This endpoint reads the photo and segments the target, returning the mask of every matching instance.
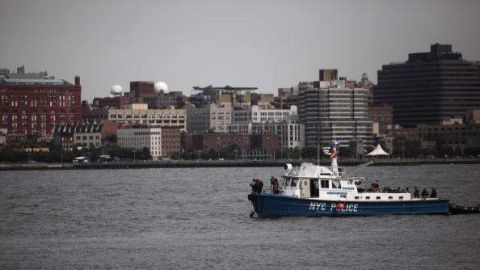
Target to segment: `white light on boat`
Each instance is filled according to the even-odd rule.
[[[287,163],[284,165],[284,169],[288,171],[292,170],[293,168],[292,164]]]

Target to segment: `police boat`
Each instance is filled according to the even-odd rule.
[[[449,200],[436,198],[436,195],[431,197],[423,196],[414,196],[408,191],[398,190],[380,191],[378,184],[369,189],[362,188],[365,179],[361,177],[352,177],[340,171],[337,162],[337,154],[335,144],[329,150],[331,166],[321,166],[310,163],[301,163],[299,167],[294,167],[290,164],[285,165],[286,172],[276,192],[267,192],[258,187],[258,181],[252,184],[252,193],[247,196],[251,202],[253,210],[250,216],[265,217],[300,216],[356,216],[379,215],[407,215],[430,214],[449,214]]]

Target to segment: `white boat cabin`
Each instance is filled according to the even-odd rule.
[[[348,201],[393,201],[412,200],[410,192],[359,192],[358,189],[365,179],[360,177],[344,177],[341,172],[336,173],[337,170],[328,167],[315,165],[310,163],[302,163],[300,167],[294,168],[292,166],[286,165],[287,172],[283,177],[284,180],[281,187],[281,194],[294,197],[315,200]]]

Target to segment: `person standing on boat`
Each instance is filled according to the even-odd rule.
[[[433,186],[430,194],[430,198],[436,198],[437,197],[437,193],[435,188]]]
[[[380,187],[379,186],[378,180],[377,180],[371,184],[371,189],[374,191],[379,191]]]
[[[414,194],[414,198],[419,198],[420,196],[420,194],[418,189],[415,185]]]
[[[263,182],[259,179],[253,179],[253,180],[250,184],[250,185],[252,188],[252,192],[261,193],[263,188]]]
[[[426,188],[423,189],[421,194],[423,199],[426,199],[429,195],[428,190],[427,192]]]
[[[274,177],[272,176],[270,180],[271,186],[271,192],[274,194],[279,194],[279,185],[278,180]]]

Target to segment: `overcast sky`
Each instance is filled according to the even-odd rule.
[[[337,68],[340,75],[358,80],[363,72],[367,72],[372,80],[376,82],[376,73],[382,64],[405,61],[409,52],[428,51],[431,43],[449,43],[467,59],[480,61],[480,0],[434,1],[408,0],[390,1],[378,1],[264,0],[203,0],[182,1],[142,0],[123,1],[115,0],[85,0],[79,1],[57,0],[0,0],[0,66],[12,69],[24,64],[29,72],[47,70],[51,74],[72,82],[75,75],[81,76],[82,98],[90,101],[96,96],[107,96],[112,85],[119,84],[128,91],[130,81],[139,80],[165,81],[171,90],[181,90],[190,96],[192,86],[223,85],[260,87],[258,91],[276,93],[277,88],[295,86],[300,81],[318,79],[318,68]]]

